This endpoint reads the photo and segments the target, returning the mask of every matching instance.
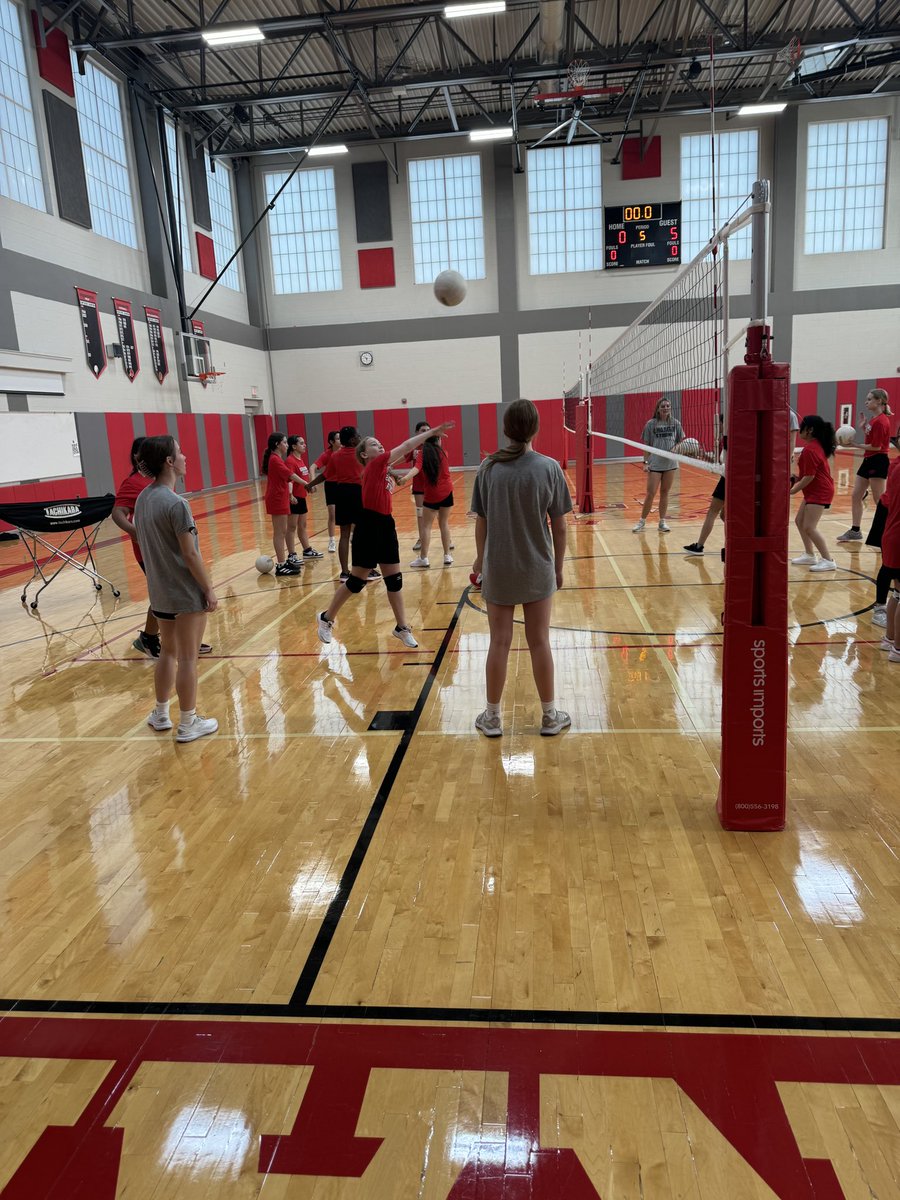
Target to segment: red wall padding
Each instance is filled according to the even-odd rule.
[[[410,435],[409,430],[409,419],[407,411],[385,410],[375,410],[372,414],[374,426],[373,433],[382,443],[387,450],[392,449],[408,439]]]
[[[607,404],[605,396],[591,396],[591,429],[602,432],[607,430]],[[608,442],[602,438],[591,439],[594,443],[593,452],[593,459],[603,459],[630,453],[629,448],[619,443]],[[561,404],[557,411],[556,422],[561,429],[562,423]]]
[[[345,410],[341,411],[323,412],[321,416],[322,424],[322,439],[323,447],[327,447],[327,436],[329,431],[338,430],[344,426],[349,425],[358,426],[360,419],[355,411]],[[361,432],[366,433],[371,430],[371,414],[363,414],[367,425]]]
[[[814,383],[797,384],[797,414],[799,418],[808,415],[812,415],[816,413],[817,409],[817,397],[818,385]]]
[[[624,398],[625,428],[623,436],[638,441],[646,423],[652,416],[656,403],[663,394],[662,392],[626,394]]]
[[[107,413],[105,417],[113,480],[115,485],[131,471],[130,449],[135,436],[132,415],[127,413]]]
[[[498,449],[498,417],[496,404],[480,404],[478,413],[479,419],[480,449],[482,458]]]
[[[165,436],[169,433],[166,413],[148,413],[144,415],[144,420],[146,436]]]
[[[860,403],[858,399],[858,386],[856,380],[850,381],[838,381],[836,385],[836,397],[835,410],[833,414],[825,414],[825,419],[830,420],[836,427],[840,425],[840,409],[842,405],[851,405],[851,424],[856,425],[859,411],[864,408],[864,403]]]
[[[255,414],[253,418],[256,447],[259,460],[254,466],[254,477],[261,474],[261,462],[266,449],[269,434],[274,432],[274,419],[267,415]]]
[[[238,414],[228,414],[228,434],[236,482],[247,480],[250,476],[247,462],[244,437],[243,417]]]
[[[395,287],[394,251],[391,247],[371,249],[358,249],[359,278],[361,289]]]
[[[205,485],[203,478],[196,425],[197,415],[178,413],[177,417],[178,439],[182,451],[186,458],[187,466],[185,478],[185,490],[189,492],[201,491]]]
[[[283,423],[287,434],[301,436],[306,442],[306,419],[305,414],[299,413],[293,413],[287,415],[283,418]],[[280,417],[278,421],[282,421]]]
[[[436,425],[445,421],[451,420],[455,422],[455,426],[446,436],[443,445],[448,455],[450,467],[460,467],[464,465],[463,441],[461,422],[461,406],[430,406],[426,408],[426,420],[432,425]]]
[[[45,32],[46,47],[41,47],[39,35],[38,14],[32,11],[32,27],[37,60],[41,77],[69,96],[74,98],[75,93],[69,45],[66,35],[59,28]],[[49,23],[45,17],[45,27]]]
[[[215,280],[217,275],[215,248],[212,238],[198,231],[195,233],[196,240],[199,274],[208,279]]]
[[[562,417],[562,404],[560,400],[545,399],[534,402],[540,416],[540,429],[534,444],[536,450],[542,454],[560,461],[564,456]],[[495,441],[496,439],[496,417],[495,419]]]
[[[210,473],[210,478],[207,486],[214,487],[224,486],[228,482],[226,468],[222,430],[221,415],[216,413],[201,416],[204,422]]]
[[[893,414],[890,418],[892,435],[896,434],[900,425],[900,377],[893,378],[883,378],[875,380],[877,386],[887,391],[889,398],[889,403]]]

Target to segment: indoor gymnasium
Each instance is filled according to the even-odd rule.
[[[0,0],[0,898],[0,1200],[898,1200],[900,1177],[900,654],[900,8],[884,0]]]

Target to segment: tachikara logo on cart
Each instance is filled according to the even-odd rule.
[[[752,747],[762,747],[765,742],[765,712],[766,662],[766,646],[764,640],[758,639],[752,643],[752,694],[751,711],[753,732],[752,737]]]
[[[57,518],[77,516],[81,515],[81,507],[76,504],[69,503],[49,506],[44,507],[45,518]]]

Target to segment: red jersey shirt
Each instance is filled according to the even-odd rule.
[[[410,457],[411,466],[415,468],[418,472],[413,478],[411,482],[411,487],[414,494],[421,494],[424,490],[424,477],[422,471],[422,451],[420,445],[413,453]]]
[[[342,446],[334,452],[331,459],[332,478],[334,482],[344,484],[359,484],[362,476],[362,467],[356,457],[356,447]]]
[[[865,441],[873,448],[864,452],[864,457],[869,457],[877,454],[888,453],[890,442],[890,421],[883,412],[865,425]]]
[[[882,535],[881,546],[883,565],[900,573],[900,458],[895,458],[892,462],[888,473],[886,489],[881,498],[881,502],[889,510]]]
[[[294,482],[292,485],[292,492],[295,498],[305,498],[307,495],[307,486],[309,479],[309,471],[302,459],[293,454],[289,454],[286,460],[286,464],[293,473],[301,476],[304,482],[300,483]]]
[[[444,450],[440,448],[440,462],[436,481],[433,485],[424,471],[422,477],[424,484],[424,502],[428,504],[443,501],[453,490],[453,485],[450,473],[448,456]]]
[[[799,457],[798,470],[800,476],[813,476],[812,481],[803,488],[803,496],[807,503],[825,505],[831,503],[834,495],[834,484],[826,455],[818,442],[812,440],[806,443]]]
[[[388,474],[390,451],[385,452],[367,461],[362,476],[362,508],[387,516],[392,515],[392,498],[395,484],[393,477]]]
[[[267,481],[265,499],[267,508],[271,511],[276,508],[287,512],[289,508],[291,468],[287,464],[278,454],[274,453],[269,458],[267,473]]]
[[[330,465],[333,451],[327,448],[315,461],[314,465],[318,473],[324,473],[326,481],[331,481],[332,477],[330,473]]]
[[[137,472],[133,472],[120,483],[116,493],[115,506],[124,508],[127,512],[129,519],[133,520],[135,500],[140,493],[152,482],[150,478],[142,475]],[[143,563],[139,545],[135,537],[131,537],[133,552],[138,563]]]

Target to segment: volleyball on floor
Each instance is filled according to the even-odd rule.
[[[467,288],[466,280],[461,274],[453,270],[445,270],[438,274],[434,281],[433,288],[436,299],[444,306],[451,307],[459,305],[465,299]]]
[[[856,429],[851,425],[847,424],[839,427],[836,432],[836,439],[839,445],[846,447],[851,446],[856,442]]]
[[[274,559],[270,556],[262,555],[257,558],[255,565],[257,570],[261,574],[266,574],[271,573],[274,569]]]
[[[685,438],[675,446],[675,452],[684,456],[694,458],[699,458],[702,454],[702,448],[698,440],[693,438]]]

